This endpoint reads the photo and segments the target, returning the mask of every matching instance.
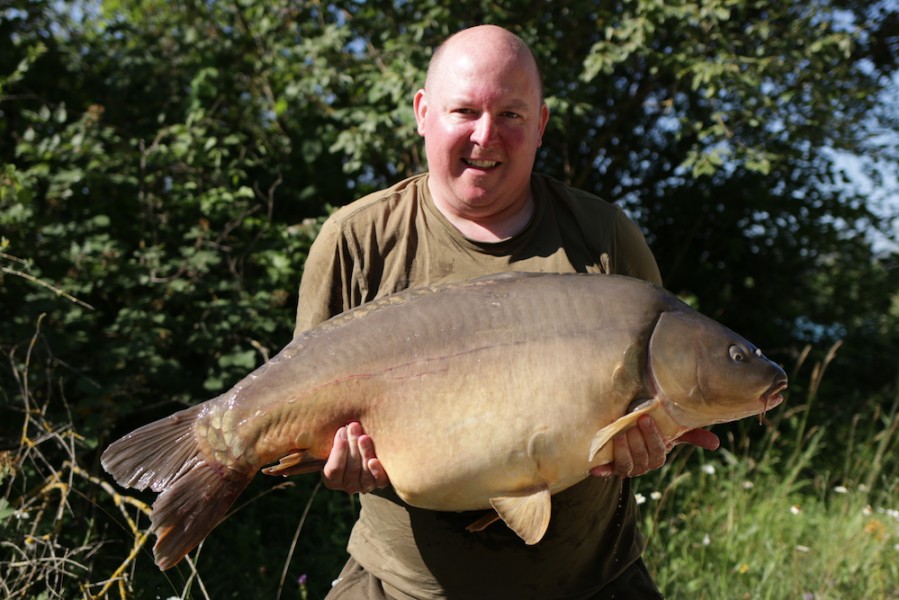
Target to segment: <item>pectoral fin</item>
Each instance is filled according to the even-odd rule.
[[[588,462],[592,462],[599,451],[617,434],[635,425],[640,416],[649,412],[655,408],[659,402],[656,398],[643,404],[640,408],[616,420],[597,432],[592,441],[588,456]]]
[[[535,544],[541,540],[547,530],[550,519],[551,509],[551,495],[548,487],[544,485],[539,488],[522,494],[491,498],[490,503],[504,522],[529,545]]]
[[[320,471],[323,467],[326,461],[325,460],[314,456],[307,450],[293,452],[281,458],[277,464],[263,469],[262,472],[267,475],[278,476],[286,476],[302,474]]]

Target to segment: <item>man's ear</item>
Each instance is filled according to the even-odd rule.
[[[417,130],[420,136],[425,136],[425,117],[428,109],[427,98],[427,92],[423,89],[419,89],[415,94],[413,102],[413,107],[417,124]]]
[[[542,146],[542,140],[549,117],[549,111],[548,107],[545,102],[541,104],[540,113],[539,138],[538,146]]]

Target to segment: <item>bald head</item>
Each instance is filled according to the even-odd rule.
[[[536,59],[527,44],[520,38],[502,27],[491,25],[480,25],[456,33],[443,42],[434,52],[428,66],[425,88],[433,87],[435,81],[449,62],[446,57],[456,58],[461,54],[468,55],[475,59],[479,57],[501,57],[516,63],[517,67],[531,72],[542,102],[543,92],[542,79]]]

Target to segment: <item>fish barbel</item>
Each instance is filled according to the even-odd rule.
[[[787,379],[783,370],[742,337],[695,311],[662,288],[623,276],[574,274],[503,274],[464,282],[407,290],[360,306],[297,336],[277,355],[220,396],[139,428],[107,447],[101,463],[120,485],[159,492],[151,514],[155,561],[161,569],[172,567],[211,532],[259,469],[274,476],[320,471],[329,454],[337,428],[358,420],[376,443],[376,451],[397,494],[412,506],[441,511],[491,509],[528,544],[538,543],[549,526],[551,495],[584,480],[591,468],[614,461],[612,437],[634,425],[641,414],[652,414],[669,445],[686,430],[760,414],[782,402]]]

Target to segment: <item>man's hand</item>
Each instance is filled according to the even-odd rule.
[[[366,493],[389,484],[389,479],[381,463],[375,456],[374,444],[370,436],[366,435],[361,425],[357,422],[353,422],[337,430],[332,449],[322,472],[322,479],[325,486],[330,489],[340,490],[350,493]]]
[[[636,477],[661,467],[666,461],[667,449],[661,433],[652,417],[644,415],[638,419],[638,425],[620,434],[613,438],[614,450],[614,462],[591,469],[591,475],[602,476],[617,475],[621,477]],[[716,450],[720,444],[718,436],[708,430],[695,429],[686,432],[676,440],[673,444],[689,443],[711,451]]]

